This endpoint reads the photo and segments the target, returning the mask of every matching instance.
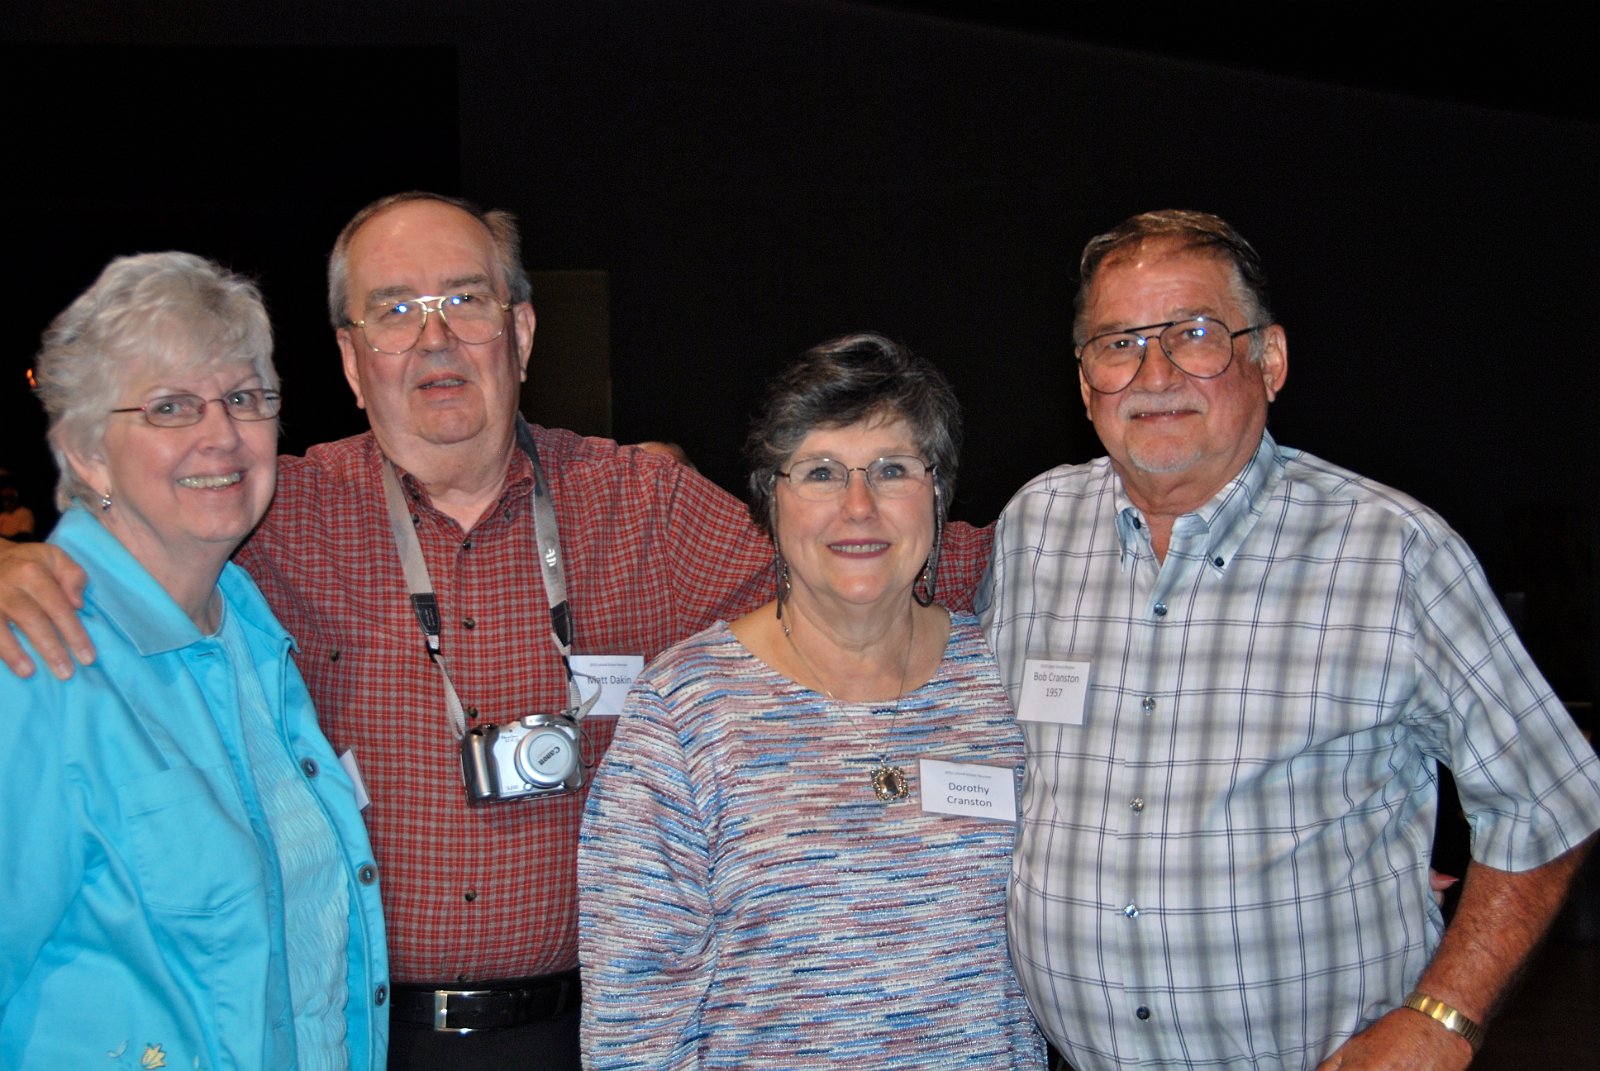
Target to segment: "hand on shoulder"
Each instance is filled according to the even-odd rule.
[[[31,676],[36,667],[12,629],[26,637],[57,678],[66,680],[74,673],[73,659],[85,665],[94,662],[95,651],[76,613],[82,606],[87,575],[68,555],[53,545],[34,543],[14,543],[0,539],[0,623],[11,627],[0,627],[0,660],[19,677]]]

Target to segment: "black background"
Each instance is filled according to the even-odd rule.
[[[969,412],[958,514],[983,522],[1035,471],[1101,453],[1081,410],[1070,360],[1070,299],[1082,242],[1136,211],[1160,207],[1208,208],[1233,221],[1263,252],[1290,343],[1290,381],[1271,418],[1276,437],[1399,487],[1439,509],[1478,549],[1497,591],[1521,593],[1523,634],[1564,697],[1593,699],[1597,643],[1596,319],[1600,277],[1600,124],[1586,66],[1588,30],[1486,14],[1448,24],[1405,15],[1375,26],[1327,13],[1270,18],[1042,13],[1026,4],[878,4],[790,0],[540,0],[454,4],[284,3],[20,3],[0,19],[0,88],[7,103],[5,313],[0,324],[0,463],[29,477],[37,503],[53,479],[25,377],[42,327],[117,253],[185,247],[259,277],[274,317],[287,398],[285,447],[293,451],[365,426],[343,383],[325,314],[325,252],[345,218],[375,196],[417,186],[518,212],[530,269],[605,269],[610,277],[614,436],[678,440],[713,479],[736,489],[744,422],[768,374],[803,348],[846,330],[882,330],[945,368]]]

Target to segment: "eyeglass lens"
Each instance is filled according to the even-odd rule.
[[[217,399],[204,399],[196,395],[184,394],[161,396],[142,406],[116,409],[111,412],[142,412],[147,422],[158,427],[180,427],[196,424],[202,419],[206,406],[213,402],[220,403],[231,418],[244,421],[257,421],[270,419],[278,415],[281,409],[281,394],[262,388],[235,390]]]
[[[1105,334],[1090,340],[1084,346],[1078,359],[1091,388],[1104,393],[1116,393],[1131,384],[1148,352],[1148,342],[1155,340],[1165,355],[1182,371],[1197,378],[1211,378],[1221,374],[1231,364],[1233,353],[1233,335],[1225,324],[1208,318],[1196,318],[1163,325],[1157,335],[1142,334],[1147,328]]]
[[[865,467],[850,467],[833,459],[823,458],[808,459],[795,463],[787,473],[783,473],[799,496],[811,499],[832,498],[844,492],[854,472],[862,472],[873,492],[886,497],[900,497],[915,493],[932,469],[920,459],[910,456],[891,456],[877,459]]]
[[[505,309],[494,295],[475,292],[465,292],[438,297],[422,297],[379,304],[368,308],[360,325],[368,344],[380,352],[399,354],[410,350],[420,340],[428,316],[437,313],[457,339],[466,344],[482,344],[498,338],[504,331]]]

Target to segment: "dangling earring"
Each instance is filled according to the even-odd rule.
[[[912,588],[913,599],[919,605],[925,607],[931,605],[935,598],[936,581],[941,548],[944,520],[939,500],[940,496],[939,486],[935,482],[934,521],[934,535],[929,555],[925,563],[924,569]]]
[[[787,563],[783,558],[780,551],[775,556],[777,584],[776,603],[776,616],[781,624],[783,607],[786,600],[792,592],[792,584]],[[788,631],[787,626],[784,626],[785,635]]]
[[[102,493],[99,500],[99,505],[102,512],[109,511],[112,505],[112,496],[109,490]]]
[[[792,584],[787,564],[778,545],[777,519],[776,476],[772,476],[769,483],[770,501],[769,510],[769,528],[774,550],[776,585],[776,596],[775,605],[776,617],[783,629],[785,635],[790,634],[787,625],[782,625],[783,604],[792,592]]]

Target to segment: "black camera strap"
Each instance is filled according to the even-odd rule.
[[[573,716],[580,721],[596,703],[600,694],[599,687],[587,701],[582,699],[569,660],[576,622],[567,600],[557,523],[550,492],[529,427],[519,414],[516,418],[516,441],[531,463],[534,479],[533,515],[536,549],[549,605],[552,637],[561,655],[566,673]],[[392,462],[385,456],[381,465],[385,496],[395,543],[410,592],[410,601],[424,637],[428,656],[442,674],[451,729],[459,740],[467,731],[465,711],[449,675],[442,650],[441,621],[437,601],[401,483]]]

